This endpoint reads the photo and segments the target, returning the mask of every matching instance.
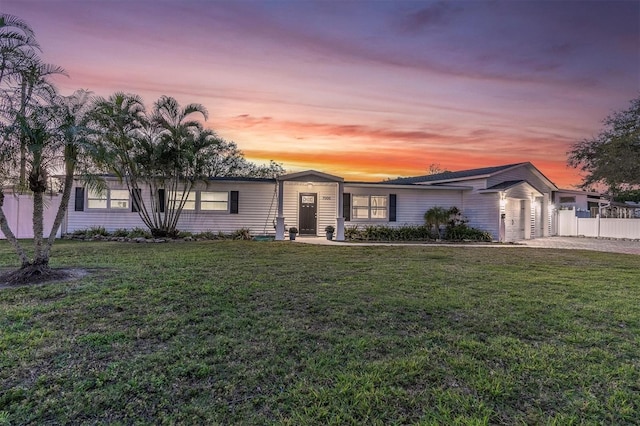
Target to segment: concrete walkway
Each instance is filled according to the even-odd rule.
[[[294,242],[309,244],[343,246],[403,246],[412,245],[446,247],[471,247],[494,248],[514,248],[521,247],[563,249],[586,250],[640,255],[640,241],[628,240],[604,239],[577,237],[553,237],[539,238],[531,240],[526,240],[511,244],[490,243],[486,244],[475,244],[471,243],[457,244],[421,243],[388,243],[360,242],[354,243],[346,242],[330,241],[323,237],[302,237],[298,236]]]

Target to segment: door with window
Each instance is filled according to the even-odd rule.
[[[300,235],[317,235],[317,193],[300,193],[299,197],[299,231]]]

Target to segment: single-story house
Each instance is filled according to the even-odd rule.
[[[312,170],[284,175],[276,179],[240,178],[216,178],[197,183],[189,198],[178,224],[178,230],[194,232],[213,231],[230,232],[247,227],[254,235],[271,234],[278,240],[284,240],[287,228],[297,227],[301,236],[321,236],[328,225],[336,227],[336,240],[343,240],[345,227],[374,225],[397,226],[424,224],[424,212],[435,206],[446,208],[457,207],[468,220],[468,225],[488,232],[498,241],[514,241],[550,235],[553,193],[559,189],[529,162],[375,182],[346,182],[340,177]],[[120,228],[144,227],[124,183],[111,177],[108,181],[108,191],[98,194],[85,187],[79,179],[74,184],[74,195],[63,225],[64,233],[101,226],[110,231]],[[163,193],[153,195],[165,199],[168,195]],[[143,192],[141,196],[147,199],[152,195]]]

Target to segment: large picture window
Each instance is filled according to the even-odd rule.
[[[228,192],[208,192],[202,191],[200,194],[200,211],[228,211]]]
[[[113,189],[100,192],[90,189],[87,191],[87,208],[92,209],[108,209],[125,210],[130,208],[130,198],[128,190],[121,190]]]
[[[379,219],[383,220],[388,218],[388,196],[366,195],[353,195],[352,200],[352,219]]]

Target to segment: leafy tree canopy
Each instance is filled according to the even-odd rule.
[[[631,101],[629,108],[613,113],[603,121],[604,129],[594,138],[586,139],[574,144],[568,158],[568,164],[572,167],[580,169],[583,173],[582,188],[603,187],[614,195],[626,190],[640,189],[640,97]]]

